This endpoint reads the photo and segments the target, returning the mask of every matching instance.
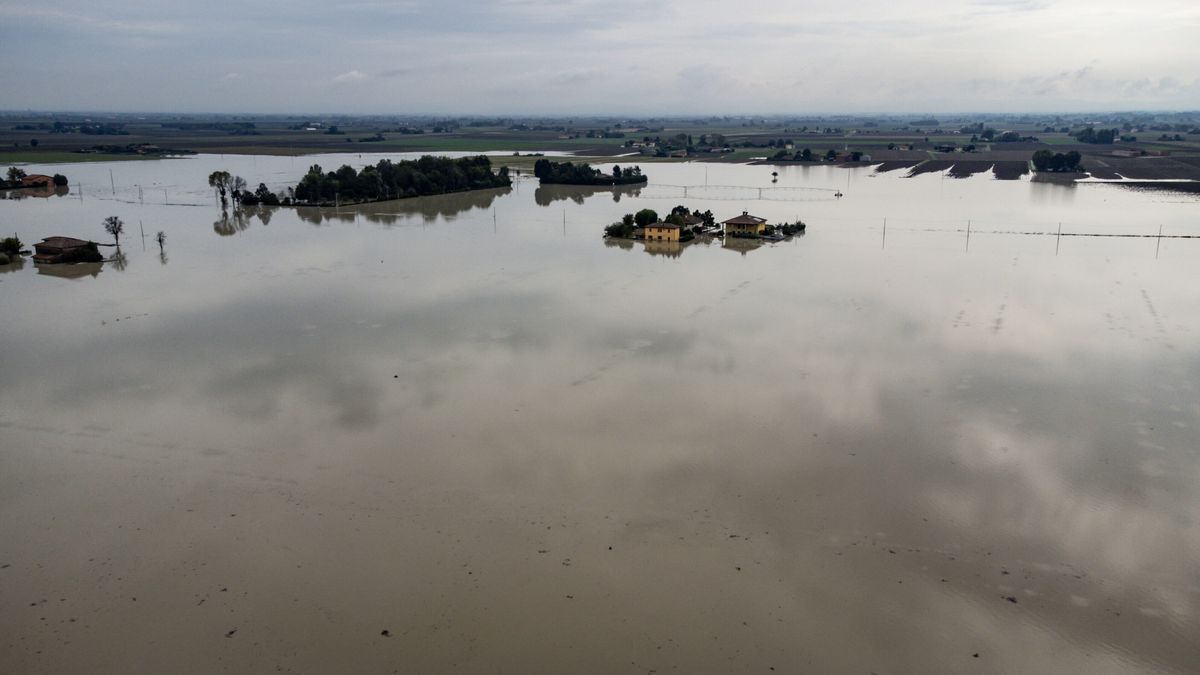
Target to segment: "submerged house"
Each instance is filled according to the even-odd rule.
[[[54,182],[53,177],[41,174],[33,174],[22,177],[20,183],[21,187],[25,188],[36,187],[54,187]]]
[[[63,236],[52,236],[44,239],[38,243],[34,244],[35,254],[32,259],[38,263],[57,263],[100,262],[104,257],[98,252],[97,243]]]
[[[670,241],[679,242],[682,228],[678,225],[662,222],[656,222],[645,226],[645,241]]]
[[[765,230],[766,224],[766,219],[753,216],[744,211],[742,215],[723,221],[724,230],[726,235],[739,236],[756,236],[760,234]]]

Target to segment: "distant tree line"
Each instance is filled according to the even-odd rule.
[[[14,130],[23,131],[37,130],[60,134],[75,133],[90,135],[130,135],[122,123],[91,123],[87,122],[71,123],[65,123],[61,121],[56,121],[52,123],[22,124],[14,126]]]
[[[251,122],[169,122],[159,124],[162,129],[176,129],[180,131],[222,131],[234,135],[259,135],[255,123]]]
[[[423,155],[420,159],[398,161],[384,160],[358,171],[347,165],[327,174],[319,165],[313,165],[294,190],[294,201],[304,203],[363,202],[394,198],[411,197],[510,186],[511,180],[506,166],[493,173],[489,157],[482,155],[455,159]]]
[[[1065,153],[1057,153],[1043,149],[1033,153],[1032,160],[1035,171],[1042,172],[1082,172],[1081,155],[1076,150]]]
[[[795,153],[787,150],[782,150],[778,151],[771,156],[771,161],[794,161],[798,162],[821,161],[822,159],[826,161],[834,161],[837,157],[838,153],[833,149],[828,149],[825,153],[821,154],[815,153],[809,148],[805,148]],[[863,154],[861,151],[852,151],[847,154],[849,160],[854,162],[861,161]]]
[[[648,179],[642,173],[638,166],[623,170],[618,166],[614,166],[610,174],[606,174],[586,163],[576,165],[569,162],[555,162],[545,159],[538,159],[534,166],[534,174],[542,184],[589,185],[624,185],[645,183]]]
[[[1089,126],[1074,134],[1074,138],[1083,143],[1094,144],[1112,144],[1115,138],[1119,138],[1120,130],[1115,128],[1109,129],[1096,129],[1093,127]]]

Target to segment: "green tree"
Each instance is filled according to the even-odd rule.
[[[18,256],[22,247],[22,243],[16,235],[11,237],[7,237],[0,241],[0,251],[12,257]]]
[[[103,222],[105,231],[112,235],[118,248],[119,248],[119,238],[124,230],[124,223],[118,216],[109,216]]]
[[[8,168],[7,173],[7,180],[10,182],[18,182],[27,176],[26,172],[18,167],[13,166]]]
[[[1050,160],[1053,158],[1054,154],[1051,150],[1043,149],[1035,152],[1031,158],[1035,171],[1044,171],[1048,170]]]
[[[60,187],[68,185],[68,179],[64,175],[55,173],[52,178],[54,185]]]
[[[637,226],[644,227],[650,224],[658,221],[658,216],[657,212],[651,209],[643,209],[634,214],[634,220]]]

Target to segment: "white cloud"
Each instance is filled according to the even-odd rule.
[[[235,12],[243,21],[225,21],[224,12],[190,3],[111,0],[101,13],[87,0],[58,0],[53,8],[10,0],[0,0],[0,57],[39,52],[56,54],[54,60],[0,73],[7,107],[212,110],[213,100],[195,81],[246,82],[248,72],[264,86],[221,104],[229,111],[431,112],[501,114],[580,112],[644,114],[896,112],[1054,110],[1200,107],[1196,78],[1200,63],[1194,37],[1200,29],[1200,4],[1192,0],[979,0],[948,5],[920,0],[856,0],[849,6],[805,0],[662,0],[565,0],[554,4],[530,0],[355,0],[336,7],[311,0],[241,0]],[[319,28],[328,48],[316,53],[302,37]],[[354,69],[328,71],[328,63],[357,65]],[[63,72],[79,79],[74,86],[61,86]],[[233,0],[216,0],[220,10],[231,9]]]
[[[368,75],[358,70],[352,70],[338,75],[333,78],[334,83],[344,83],[359,82],[368,79]]]

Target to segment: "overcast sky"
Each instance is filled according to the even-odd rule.
[[[1200,108],[1200,0],[873,0],[834,2],[798,0],[393,0],[200,0],[0,0],[0,109],[247,112],[649,114],[1123,110]]]

